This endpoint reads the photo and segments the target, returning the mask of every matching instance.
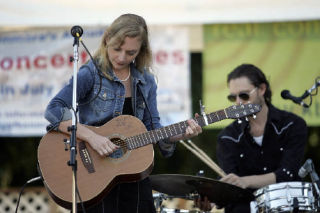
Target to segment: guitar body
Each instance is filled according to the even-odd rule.
[[[110,156],[102,157],[95,151],[91,147],[88,143],[77,140],[77,153],[76,157],[77,163],[77,184],[82,201],[86,207],[93,205],[101,200],[117,183],[137,181],[145,178],[151,173],[153,166],[154,153],[152,144],[130,150],[123,147]],[[65,208],[71,209],[72,205],[72,168],[67,164],[70,159],[70,150],[65,151],[65,139],[69,140],[69,136],[55,131],[46,134],[41,140],[38,149],[38,159],[39,169],[45,185],[51,197],[60,205]],[[87,126],[92,130],[98,134],[107,137],[113,142],[122,144],[121,146],[125,143],[124,139],[147,131],[143,123],[135,117],[128,115],[121,115],[111,120],[101,127],[97,127]]]

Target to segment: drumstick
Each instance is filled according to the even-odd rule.
[[[180,141],[183,145],[199,158],[205,163],[212,169],[222,177],[226,176],[226,175],[221,168],[214,163],[213,164],[211,159],[210,161],[205,157],[200,154],[200,153],[190,146],[185,143],[184,141]]]
[[[218,169],[219,170],[221,171],[219,172],[225,175],[221,176],[222,177],[226,176],[225,172],[211,159],[208,155],[189,139],[186,141],[191,144],[193,148],[194,148],[204,157],[214,165],[214,167]]]
[[[210,161],[209,161],[199,153],[193,148],[187,144],[183,141],[180,141],[185,147],[199,158],[211,168],[215,170],[216,169],[212,167],[214,167],[211,163]]]
[[[225,177],[226,175],[221,168],[214,163],[214,164],[206,158],[204,157],[198,152],[193,148],[185,143],[183,140],[180,140],[180,144],[181,143],[194,154],[201,160],[205,163],[212,169],[222,177]]]
[[[209,161],[213,163],[214,164],[215,164],[210,157],[197,146],[189,139],[186,141],[190,144],[191,144],[192,147],[197,151],[204,157]]]

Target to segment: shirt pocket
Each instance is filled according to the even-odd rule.
[[[94,90],[94,96],[98,95],[93,104],[96,111],[108,111],[112,110],[115,100],[115,96],[114,91],[106,88],[101,88],[100,93],[99,90],[99,87],[95,87]],[[97,93],[99,92],[99,94]]]

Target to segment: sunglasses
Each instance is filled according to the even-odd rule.
[[[241,92],[238,94],[231,94],[227,96],[228,100],[232,102],[235,102],[237,98],[237,96],[241,99],[245,101],[248,101],[250,97],[250,95],[258,88],[256,87],[249,92]]]

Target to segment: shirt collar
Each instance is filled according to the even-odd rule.
[[[269,123],[271,121],[275,123],[276,123],[281,120],[281,112],[274,107],[273,105],[269,105],[268,108],[268,114],[267,123]]]
[[[132,77],[138,80],[136,81],[139,82],[139,80],[142,84],[146,84],[146,81],[144,77],[144,74],[139,71],[134,65],[132,62],[130,65],[131,73]],[[146,70],[143,71],[146,72]]]

